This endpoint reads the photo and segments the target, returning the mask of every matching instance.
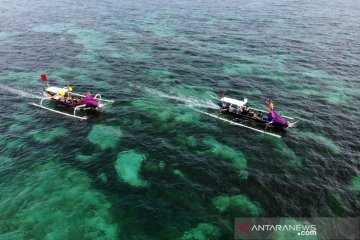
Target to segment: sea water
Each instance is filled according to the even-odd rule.
[[[309,1],[269,0],[261,1],[205,0],[164,1],[124,0],[92,1],[0,0],[0,220],[0,239],[232,239],[234,217],[302,217],[358,216],[360,212],[359,165],[359,101],[360,31],[359,27],[360,5],[354,0]],[[280,139],[228,124],[195,111],[191,107],[218,115],[217,100],[225,88],[227,96],[239,99],[247,97],[252,105],[264,108],[265,96],[272,96],[276,109],[299,120],[297,128],[291,129]],[[81,121],[36,108],[28,103],[38,102],[44,84],[39,80],[40,74],[47,74],[52,84],[72,86],[75,92],[99,93],[105,98],[116,100],[99,113],[89,115],[88,121]]]

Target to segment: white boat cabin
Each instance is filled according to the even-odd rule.
[[[247,97],[246,99],[245,97],[243,101],[242,101],[226,97],[223,97],[219,100],[221,100],[223,110],[224,109],[229,109],[229,112],[233,112],[238,113],[240,110],[240,112],[245,108],[248,101]]]
[[[67,93],[69,91],[68,88],[63,88],[51,86],[51,87],[46,88],[45,91],[50,93],[57,94],[61,94],[59,93],[63,92]]]

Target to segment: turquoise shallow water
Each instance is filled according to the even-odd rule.
[[[356,1],[271,1],[122,1],[43,1],[0,0],[0,117],[0,239],[232,239],[234,217],[260,216],[315,217],[358,216],[360,212],[359,132],[360,62],[359,26],[360,6]],[[263,107],[264,97],[271,94],[277,109],[300,120],[298,126],[277,139],[221,122],[188,108],[189,103],[202,111],[217,114],[215,105],[222,89],[227,89],[227,95],[237,98],[248,97],[253,105]],[[45,72],[55,83],[66,85],[71,81],[76,92],[98,92],[116,102],[100,113],[91,115],[88,121],[78,121],[36,109],[27,103],[39,101],[42,84],[38,76]]]

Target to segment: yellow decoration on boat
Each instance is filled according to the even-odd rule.
[[[61,96],[65,96],[65,92],[63,90],[61,93],[60,91]]]
[[[72,89],[73,91],[72,87],[68,87],[68,89],[71,93]]]

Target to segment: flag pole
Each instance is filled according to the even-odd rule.
[[[46,74],[42,74],[41,76],[41,80],[46,82],[47,83],[47,87],[49,87],[49,83],[47,77],[47,75]]]

